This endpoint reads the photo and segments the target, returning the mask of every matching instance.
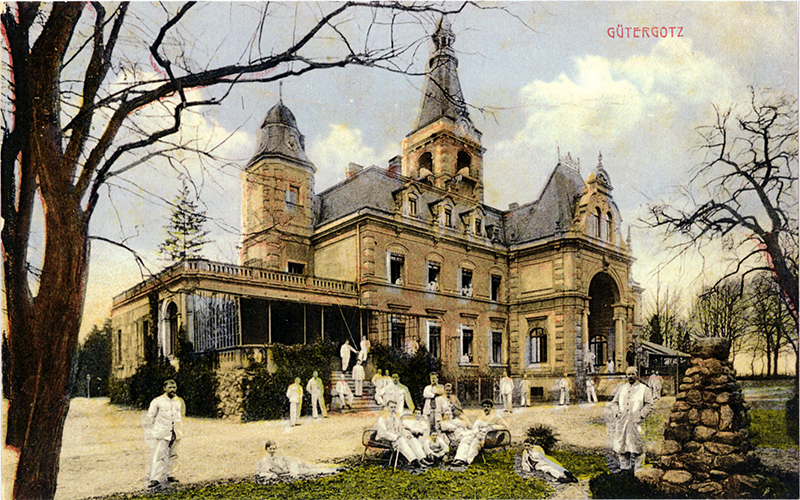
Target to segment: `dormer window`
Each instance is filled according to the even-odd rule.
[[[482,221],[479,217],[475,219],[474,228],[474,234],[479,237],[482,233]]]
[[[417,214],[417,200],[415,197],[409,196],[408,203],[408,215],[411,216],[416,216]]]
[[[436,262],[427,262],[427,270],[426,289],[429,291],[438,291],[439,287],[440,264]]]
[[[443,223],[444,227],[452,227],[452,209],[448,208],[444,208],[444,216]]]

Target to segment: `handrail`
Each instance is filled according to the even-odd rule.
[[[333,279],[308,276],[273,270],[241,266],[202,259],[190,259],[176,263],[142,282],[114,297],[113,304],[118,304],[130,298],[154,282],[172,277],[181,274],[205,274],[248,278],[258,282],[282,284],[307,288],[356,294],[356,283]]]

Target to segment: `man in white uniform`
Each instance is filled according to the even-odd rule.
[[[412,433],[404,427],[397,414],[396,409],[396,402],[391,400],[387,402],[386,408],[379,419],[376,425],[376,437],[379,439],[385,439],[391,442],[393,447],[403,455],[412,467],[428,466],[432,464],[426,458],[425,452],[419,441],[413,437]]]
[[[512,411],[512,397],[514,384],[512,379],[509,376],[507,371],[506,371],[503,378],[500,379],[499,386],[499,394],[501,399],[501,403],[507,413]]]
[[[299,418],[302,403],[303,391],[301,384],[301,380],[298,376],[293,383],[287,389],[286,395],[290,404],[290,426],[300,425]]]
[[[452,467],[462,467],[471,464],[483,446],[485,438],[490,431],[495,430],[507,429],[507,425],[503,418],[495,412],[493,403],[489,398],[482,401],[483,414],[474,421],[471,426],[469,431],[464,433],[457,448],[456,454],[452,463]]]
[[[369,350],[371,346],[370,342],[366,336],[362,336],[360,343],[360,350],[357,359],[362,362],[362,364],[366,363],[368,356]]]
[[[363,395],[363,382],[365,375],[364,369],[362,365],[362,360],[358,359],[352,371],[352,377],[355,383],[355,396],[360,397]]]
[[[340,349],[340,355],[342,363],[342,373],[346,372],[349,366],[350,358],[352,353],[358,353],[349,343],[347,339]]]
[[[559,396],[559,405],[569,405],[569,381],[565,372],[556,382],[556,386],[558,390]]]
[[[306,390],[311,395],[312,415],[313,418],[318,418],[318,406],[323,417],[327,418],[327,413],[324,398],[324,386],[322,380],[318,375],[318,373],[315,369],[312,376],[308,381],[306,386]]]
[[[422,415],[429,419],[429,425],[431,429],[435,429],[441,420],[442,413],[445,409],[446,401],[444,387],[438,383],[438,373],[433,372],[429,375],[431,384],[425,387],[423,391],[423,397],[425,400]]]
[[[643,461],[645,449],[644,443],[641,433],[641,425],[652,410],[653,402],[651,389],[639,381],[637,368],[633,366],[626,369],[626,378],[628,383],[621,385],[608,407],[616,425],[611,438],[612,449],[618,455],[621,471],[632,473],[640,468]]]
[[[344,375],[341,375],[335,386],[335,390],[338,396],[340,403],[340,408],[344,409],[345,407],[350,408],[354,401],[354,397],[352,392],[349,387],[349,386],[344,378]]]
[[[185,404],[182,398],[176,396],[177,386],[175,381],[170,379],[163,383],[164,394],[153,399],[143,420],[143,424],[145,431],[145,438],[152,447],[152,454],[148,465],[149,473],[148,477],[149,481],[148,487],[155,488],[177,481],[172,475],[173,468],[177,469],[177,450],[179,441],[183,437],[182,420],[185,413]]]

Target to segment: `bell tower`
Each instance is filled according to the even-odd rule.
[[[242,228],[243,238],[240,258],[242,265],[252,266],[304,274],[310,271],[312,255],[310,241],[313,228],[313,200],[315,167],[308,159],[305,153],[304,135],[299,131],[294,115],[283,103],[281,95],[278,103],[269,110],[261,125],[258,148],[242,175]]]
[[[443,189],[447,189],[469,199],[483,203],[483,183],[481,133],[474,126],[469,116],[457,73],[458,61],[452,48],[455,38],[448,21],[443,16],[431,37],[431,51],[426,68],[425,91],[413,132],[407,135],[402,144],[402,174]]]

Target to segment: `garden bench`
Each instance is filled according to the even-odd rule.
[[[363,462],[368,449],[372,448],[373,449],[387,451],[385,450],[391,451],[389,462],[393,467],[393,469],[396,469],[399,458],[399,451],[394,448],[389,440],[377,438],[377,430],[373,429],[365,429],[362,434],[362,445],[364,446],[364,450],[361,461]]]

